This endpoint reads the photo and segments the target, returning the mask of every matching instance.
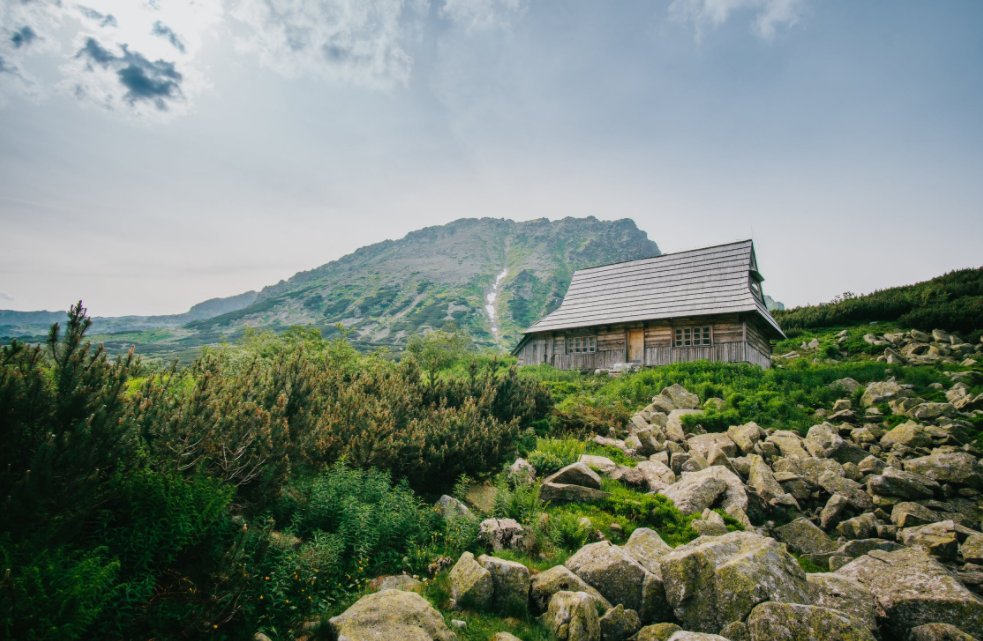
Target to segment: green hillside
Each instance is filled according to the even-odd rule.
[[[502,219],[465,219],[416,231],[399,240],[378,243],[262,290],[254,303],[240,310],[189,324],[187,328],[205,336],[236,334],[244,325],[278,330],[295,325],[317,326],[330,335],[339,323],[352,331],[352,341],[362,345],[403,345],[411,334],[452,324],[469,332],[480,345],[508,346],[518,339],[519,332],[559,304],[574,270],[587,266],[658,255],[658,246],[630,220],[602,221],[592,217],[519,222]],[[493,336],[485,300],[499,274],[506,271],[494,306],[501,330],[498,337]]]

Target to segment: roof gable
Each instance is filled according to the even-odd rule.
[[[752,292],[749,279],[757,270],[752,240],[739,242],[584,269],[576,271],[560,307],[527,330],[526,334],[615,323],[728,313],[751,312],[759,314],[768,325],[781,335],[782,331],[761,300]]]

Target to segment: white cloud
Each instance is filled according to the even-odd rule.
[[[260,64],[288,77],[314,76],[382,89],[405,86],[412,75],[414,46],[424,37],[436,37],[426,22],[433,18],[442,19],[461,35],[474,31],[509,27],[524,14],[526,0],[84,0],[78,2],[44,0],[0,3],[0,79],[0,107],[12,93],[39,99],[46,93],[39,77],[59,76],[53,87],[85,103],[120,113],[159,120],[188,112],[197,96],[209,86],[200,51],[208,42],[221,46],[231,41],[239,52],[254,54]],[[49,73],[32,73],[34,66]]]
[[[794,26],[805,12],[805,0],[673,0],[669,10],[671,16],[675,19],[693,24],[697,40],[701,39],[707,30],[718,28],[734,14],[745,13],[752,15],[751,30],[758,36],[766,40],[771,40],[779,28]]]
[[[525,0],[446,0],[440,10],[441,14],[452,22],[469,30],[480,30],[492,28],[509,28],[524,14],[526,9]]]
[[[418,4],[404,0],[379,0],[371,3],[361,0],[233,0],[229,6],[230,15],[246,29],[236,42],[239,50],[256,54],[262,64],[286,76],[315,75],[383,88],[407,83],[411,73],[412,58],[407,49],[407,36],[415,20],[419,19]]]

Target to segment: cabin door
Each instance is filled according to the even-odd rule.
[[[644,363],[644,329],[628,329],[628,360],[632,362]]]

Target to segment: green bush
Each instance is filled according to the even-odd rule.
[[[545,476],[577,461],[581,455],[586,452],[586,446],[583,441],[573,438],[541,438],[536,440],[536,449],[530,452],[528,459],[530,463],[536,470],[538,475]]]

